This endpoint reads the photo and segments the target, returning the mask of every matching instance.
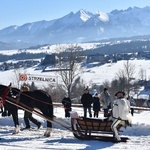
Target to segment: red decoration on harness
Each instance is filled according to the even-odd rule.
[[[3,94],[2,95],[2,101],[4,105],[6,98],[6,97],[10,90],[10,84],[5,90]]]
[[[3,106],[3,102],[1,100],[0,102],[0,108],[4,107]]]

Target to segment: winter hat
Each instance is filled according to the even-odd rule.
[[[115,95],[116,97],[118,93],[122,93],[123,95],[124,96],[125,96],[125,92],[121,91],[118,91]]]
[[[84,91],[88,91],[88,88],[85,88]]]
[[[107,88],[104,88],[104,92],[108,90]]]
[[[98,93],[95,93],[95,96],[98,96]]]
[[[30,91],[30,88],[27,86],[23,86],[22,89],[24,91]]]

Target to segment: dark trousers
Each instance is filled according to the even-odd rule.
[[[32,113],[25,111],[24,115],[24,119],[26,126],[26,128],[30,128],[30,125],[29,120],[34,123],[34,124],[38,126],[39,123],[40,125],[40,122],[36,120],[36,119],[32,117]]]
[[[134,110],[135,109],[131,108],[131,113],[133,117],[134,114]]]
[[[108,113],[109,109],[107,108],[105,109],[104,110],[104,117],[108,117]]]
[[[85,119],[87,116],[87,109],[89,113],[89,117],[92,117],[91,108],[92,107],[83,107],[84,111],[84,115]]]
[[[98,119],[99,111],[94,111],[94,117],[97,117]]]
[[[66,118],[71,116],[70,115],[71,108],[64,108],[65,110],[65,116]]]

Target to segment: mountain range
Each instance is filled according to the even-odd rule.
[[[82,10],[82,9],[75,13],[71,12],[65,16],[54,20],[46,21],[45,20],[29,23],[24,24],[20,26],[14,25],[16,26],[10,26],[0,30],[0,49],[26,48],[31,46],[38,45],[48,44],[71,43],[77,43],[82,42],[97,41],[105,39],[115,38],[128,37],[144,35],[150,35],[150,8],[148,5],[147,7],[141,8],[135,7],[131,8],[131,7],[125,10],[114,10],[109,13],[100,12],[92,13],[88,11]]]

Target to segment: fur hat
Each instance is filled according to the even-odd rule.
[[[94,95],[94,96],[98,96],[98,95],[97,91]]]
[[[104,88],[104,92],[108,90],[107,88]]]
[[[88,91],[88,88],[85,88],[84,91]]]
[[[30,88],[27,86],[23,86],[22,89],[24,91],[30,91]]]
[[[125,96],[125,92],[121,91],[119,91],[116,93],[115,94],[116,97],[118,93],[122,93],[123,95],[124,96]]]

